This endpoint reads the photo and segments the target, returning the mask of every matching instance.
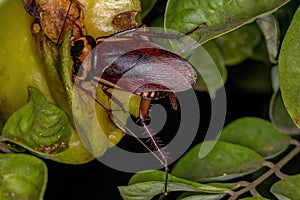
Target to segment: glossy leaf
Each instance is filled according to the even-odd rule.
[[[258,154],[250,149],[242,146],[229,143],[225,142],[218,141],[210,152],[203,158],[199,158],[199,152],[201,147],[203,143],[199,144],[193,148],[178,161],[171,172],[173,175],[190,180],[197,181],[227,180],[247,174],[252,172],[258,169],[263,165],[264,159]],[[216,141],[206,141],[204,145],[209,145]]]
[[[295,175],[293,176],[288,176],[284,177],[281,181],[279,181],[272,186],[271,191],[279,200],[291,200],[300,199],[300,175]]]
[[[62,85],[61,86],[63,90],[58,90],[60,91],[57,95],[62,95],[58,98],[62,98],[66,99],[61,101],[60,105],[64,107],[65,111],[69,114],[69,120],[72,126],[71,131],[72,135],[69,144],[69,148],[56,156],[51,158],[51,159],[61,163],[76,164],[81,164],[86,163],[94,159],[94,158],[87,150],[81,141],[77,133],[74,128],[73,121],[73,117],[70,112],[72,104],[72,95],[73,87],[72,76],[72,72],[73,62],[71,56],[71,32],[67,32],[64,38],[63,42],[59,48],[59,49],[49,44],[44,40],[44,46],[49,46],[51,50],[47,50],[52,54],[48,55],[50,60],[58,60],[50,66],[50,70],[52,66],[52,73],[57,79],[57,75],[58,75]]]
[[[190,192],[186,192],[179,196],[180,197],[176,200],[196,200],[201,199],[214,200],[221,199],[226,195],[227,195],[226,193],[222,194],[210,194],[204,193]],[[237,189],[238,183],[234,183],[218,182],[214,182],[212,183],[206,183],[206,185],[215,186],[213,187],[227,188],[231,190]]]
[[[221,52],[227,66],[237,65],[248,58],[249,58],[253,57],[255,48],[259,43],[262,39],[260,30],[259,29],[256,24],[252,23],[253,24],[248,24],[237,29],[233,31],[219,37],[214,40],[216,43]]]
[[[62,82],[63,88],[65,92],[63,96],[64,97],[65,97],[69,105],[68,111],[70,108],[71,110],[72,102],[72,94],[73,84],[72,79],[73,61],[71,55],[71,41],[72,34],[70,30],[69,32],[67,32],[59,49],[58,59],[57,66],[57,71]]]
[[[270,158],[276,156],[287,148],[290,144],[291,139],[288,135],[278,131],[270,122],[259,118],[249,117],[244,117],[246,118],[241,118],[231,123],[224,128],[219,139],[228,142],[241,145],[250,148],[266,158]]]
[[[273,94],[270,104],[269,111],[270,118],[274,126],[279,130],[286,133],[293,134],[298,134],[300,133],[300,129],[295,125],[287,111],[283,103],[280,90],[279,90]]]
[[[130,180],[128,186],[119,186],[119,190],[124,200],[137,200],[148,199],[163,192],[164,188],[165,180],[165,173],[161,171],[145,171],[135,174]],[[187,191],[200,192],[212,194],[218,194],[227,193],[231,191],[226,188],[221,188],[207,185],[198,183],[191,181],[179,178],[169,174],[168,189],[169,192],[176,191]]]
[[[257,197],[253,197],[243,198],[240,200],[267,200],[269,199],[259,196]]]
[[[55,161],[58,162],[68,164],[84,164],[94,160],[94,156],[90,154],[86,148],[81,141],[77,133],[74,128],[71,129],[72,135],[69,144],[69,148],[55,156],[56,157],[51,157],[50,159]]]
[[[282,94],[283,101],[288,112],[295,124],[300,128],[300,108],[299,104],[300,90],[300,68],[299,64],[300,60],[300,45],[295,45],[300,43],[300,37],[298,37],[300,30],[300,6],[296,12],[289,28],[283,41],[279,57],[279,63],[280,87]]]
[[[46,77],[47,84],[52,86],[49,89],[54,100],[56,105],[62,109],[67,114],[70,119],[72,119],[72,114],[70,105],[69,105],[63,81],[65,78],[60,74],[64,70],[60,68],[61,63],[66,63],[66,58],[62,57],[66,55],[65,49],[69,47],[62,46],[60,49],[56,44],[52,42],[44,35],[42,31],[33,34],[36,41],[36,47],[39,51],[40,57],[43,61],[44,66],[43,67]],[[64,37],[64,45],[67,45],[68,41]],[[60,52],[64,50],[64,53]]]
[[[148,200],[159,194],[163,193],[164,187],[165,182],[154,181],[151,181],[147,182],[139,183],[128,186],[120,186],[119,189],[121,195],[124,200]],[[204,190],[210,190],[210,187],[205,185],[199,186],[195,186],[195,187],[181,183],[177,183],[169,182],[168,186],[168,190],[169,192],[176,191],[192,191],[196,192]]]
[[[47,180],[47,168],[43,161],[33,156],[25,154],[0,154],[0,172],[1,178],[0,199],[8,200],[13,199],[31,200],[35,199],[38,200],[42,200],[46,186]]]
[[[164,20],[163,16],[159,16],[151,20],[150,25],[152,27],[159,27],[163,28],[164,24]]]
[[[21,108],[17,111],[9,118],[4,127],[2,135],[6,138],[7,141],[14,143],[21,146],[42,156],[48,157],[52,154],[56,154],[63,151],[68,148],[68,144],[71,136],[71,128],[67,117],[64,112],[54,105],[49,103],[45,98],[40,91],[32,87],[28,87],[28,103]]]
[[[223,198],[226,194],[207,194],[191,192],[187,192],[183,193],[180,197],[176,199],[179,200],[201,200],[199,199],[204,200],[218,200]]]
[[[97,85],[96,97],[98,104],[94,99],[79,88],[74,88],[72,102],[73,113],[77,131],[78,131],[80,137],[88,151],[95,157],[103,155],[108,148],[117,144],[125,134],[125,131],[119,127],[124,127],[128,118],[129,118],[131,113],[134,116],[138,115],[140,102],[141,98],[128,92],[120,91],[114,91],[114,97],[117,101],[113,101],[107,96],[107,92],[113,92],[110,90],[104,92],[101,85]],[[117,102],[121,102],[122,109]],[[128,112],[123,112],[122,107],[123,108]],[[84,87],[89,87],[92,85],[86,85]],[[86,82],[85,84],[90,84]]]
[[[165,28],[175,30],[184,33],[189,33],[194,38],[203,43],[220,35],[230,31],[250,22],[258,17],[274,11],[288,2],[290,0],[262,0],[258,1],[248,0],[209,0],[205,1],[201,0],[169,0],[166,8],[165,19]]]
[[[266,43],[269,55],[269,58],[272,63],[276,64],[277,62],[277,55],[278,57],[280,39],[279,26],[277,19],[272,15],[268,15],[257,19],[256,21],[262,32],[264,36]]]
[[[142,18],[145,18],[150,12],[154,6],[156,4],[157,0],[141,0],[141,8],[142,10],[141,15],[142,13]]]
[[[272,67],[271,72],[271,76],[272,88],[275,93],[278,89],[279,91],[280,85],[279,76],[278,65],[276,65]]]
[[[211,96],[214,97],[217,90],[224,86],[227,76],[227,71],[225,67],[224,61],[220,52],[213,40],[212,42],[207,43],[201,47],[197,48],[193,50],[191,55],[188,60],[193,66],[198,76],[196,84],[192,87],[196,90],[201,91],[208,91]]]
[[[114,133],[122,134],[122,131],[120,130],[111,122],[109,114],[107,110],[96,104],[95,103],[93,98],[91,98],[83,92],[83,95],[85,95],[88,102],[84,101],[82,98],[80,89],[76,90],[74,87],[72,102],[73,113],[75,124],[76,129],[83,143],[90,153],[95,157],[102,156],[110,145],[111,145],[109,139],[107,138],[103,128],[107,127],[107,131],[115,129],[115,132],[107,132],[107,134],[115,135]],[[102,118],[97,119],[97,114]],[[96,114],[95,107],[97,105],[97,112]],[[106,123],[106,126],[102,125]],[[98,125],[102,122],[103,124]]]
[[[0,120],[0,132],[2,132],[4,126],[2,122]]]
[[[20,153],[25,152],[25,150],[27,150],[22,147],[11,142],[7,141],[6,142],[4,138],[4,141],[0,142],[0,151],[4,152],[5,153],[13,153],[11,152]]]
[[[208,185],[216,187],[227,188],[233,190],[239,186],[239,183],[237,182],[230,183],[228,182],[211,182],[206,184],[208,184]]]
[[[250,56],[249,58],[256,61],[260,62],[266,65],[272,65],[272,63],[271,63],[269,58],[268,51],[265,40],[263,39],[261,40],[260,40],[259,44],[254,48],[253,52]]]
[[[280,27],[280,35],[281,41],[284,39],[286,32],[293,18],[293,16],[295,12],[300,4],[300,1],[291,0],[288,4],[287,4],[282,7],[272,14],[276,17]]]

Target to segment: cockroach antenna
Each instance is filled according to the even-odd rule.
[[[72,3],[73,5],[73,0],[70,0],[70,2],[66,15],[64,19],[63,25],[59,35],[58,39],[56,43],[56,45],[58,45],[63,33],[64,28],[66,24],[66,22],[68,18],[69,13],[71,9]]]

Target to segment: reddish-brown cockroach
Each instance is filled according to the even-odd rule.
[[[96,45],[104,45],[100,48],[95,48],[92,55],[92,61],[87,61],[91,66],[87,65],[84,62],[73,57],[74,63],[83,65],[74,66],[73,76],[82,81],[88,81],[93,80],[102,85],[105,91],[107,87],[131,92],[142,97],[140,108],[140,121],[142,126],[146,131],[155,147],[162,159],[166,174],[166,177],[164,193],[167,194],[168,172],[168,163],[167,158],[156,138],[148,126],[146,121],[151,101],[155,99],[160,99],[168,95],[173,109],[177,110],[177,104],[175,92],[183,91],[189,89],[196,81],[197,76],[189,62],[176,54],[170,52],[150,43],[150,42],[135,34],[140,33],[134,33],[132,38],[121,37],[115,40],[107,41],[102,42],[104,38],[100,38],[101,42]],[[72,51],[75,55],[79,55],[78,50],[82,48],[88,48],[80,52],[85,52],[93,46],[94,42],[87,47],[82,44],[88,44],[87,40],[92,39],[89,37],[79,39],[73,43]],[[122,50],[124,46],[127,50],[129,45],[133,50],[123,53]],[[173,76],[174,72],[179,73],[185,80],[178,79],[178,76]],[[114,58],[112,62],[110,56]],[[76,44],[82,47],[76,46]]]
[[[49,26],[47,23],[40,20],[40,23],[47,37],[57,44],[61,43],[63,37],[67,30],[73,30],[74,36],[72,40],[71,54],[74,62],[73,69],[73,81],[77,80],[81,81],[94,81],[98,84],[102,85],[104,91],[108,88],[127,91],[131,92],[142,97],[139,116],[142,127],[144,128],[161,157],[161,162],[165,169],[165,183],[164,194],[167,194],[168,174],[168,161],[166,156],[156,138],[150,129],[146,121],[148,114],[150,105],[152,100],[169,96],[170,101],[173,109],[177,109],[177,104],[175,92],[182,91],[189,89],[196,81],[197,76],[189,62],[176,54],[166,50],[159,46],[149,41],[147,37],[175,39],[179,37],[175,35],[153,33],[145,31],[137,31],[133,29],[117,34],[119,37],[99,38],[95,41],[91,36],[86,36],[83,22],[84,14],[82,6],[80,3],[74,0],[63,0],[58,2],[54,1],[49,1],[46,5],[59,5],[60,11],[56,18],[55,23]],[[26,10],[33,16],[39,19],[43,16],[52,17],[53,13],[51,10],[47,10],[47,6],[42,2],[33,0],[23,0]],[[184,80],[174,76],[174,72],[181,74]],[[96,102],[102,106],[98,100],[93,97]],[[68,2],[70,7],[65,7]],[[60,17],[66,18],[60,21]],[[144,143],[142,144],[150,151]],[[97,48],[100,44],[102,48]],[[107,93],[110,98],[111,94]],[[60,28],[60,31],[55,31]]]

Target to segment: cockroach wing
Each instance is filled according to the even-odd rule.
[[[131,51],[120,56],[110,65],[104,69],[101,78],[125,90],[137,93],[138,92],[151,92],[155,91],[172,92],[177,92],[187,90],[191,88],[191,86],[195,84],[197,77],[196,73],[188,61],[173,53],[162,49],[154,48],[144,48]]]

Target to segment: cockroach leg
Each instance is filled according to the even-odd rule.
[[[162,159],[165,170],[165,182],[164,191],[164,195],[166,195],[168,194],[167,190],[168,182],[168,162],[167,157],[161,147],[155,136],[152,132],[152,131],[149,127],[146,122],[150,105],[151,105],[151,100],[142,98],[140,105],[140,115],[141,123],[143,127],[150,138],[155,147],[155,148],[159,153]]]
[[[169,98],[173,109],[176,110],[178,109],[178,103],[177,105],[176,95],[172,92],[169,93]]]
[[[116,98],[108,91],[110,88],[106,86],[103,85],[102,88],[103,91],[108,97],[109,98],[121,108],[124,113],[126,113],[126,111],[121,102]]]

